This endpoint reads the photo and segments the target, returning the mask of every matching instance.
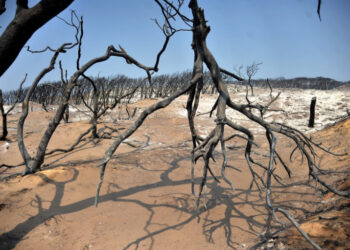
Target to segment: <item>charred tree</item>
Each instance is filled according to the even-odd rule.
[[[62,44],[54,53],[47,68],[43,69],[35,79],[27,92],[24,100],[22,103],[22,113],[18,122],[17,130],[18,146],[26,167],[23,175],[37,171],[44,161],[47,146],[55,130],[62,119],[68,103],[72,89],[76,86],[78,77],[92,65],[96,61],[92,60],[86,64],[71,77],[69,84],[65,87],[62,100],[53,119],[49,124],[43,136],[37,149],[36,155],[32,157],[27,150],[24,143],[24,124],[28,115],[29,101],[36,88],[43,77],[48,73],[53,70],[57,59],[60,53],[64,53],[68,50],[78,46],[78,54],[77,65],[79,65],[81,43],[83,35],[83,29],[82,31],[83,22],[81,17],[78,27],[72,20],[71,26],[76,28],[76,40],[75,44],[67,43]],[[72,12],[72,19],[76,16],[75,12]],[[81,36],[78,38],[78,33]]]
[[[17,6],[14,18],[6,28],[0,37],[0,78],[5,71],[9,68],[14,61],[25,44],[35,32],[39,29],[51,19],[69,6],[74,0],[62,0],[58,1],[54,0],[42,0],[30,9],[28,6],[28,0],[17,0]],[[5,0],[2,1],[1,11],[4,12],[5,6]]]
[[[7,124],[7,113],[5,113],[3,105],[3,102],[2,91],[0,88],[0,110],[2,117],[2,136],[1,134],[0,140],[5,140],[7,135],[8,135]]]
[[[310,113],[308,127],[312,128],[313,126],[314,128],[315,114],[316,98],[317,97],[313,97],[310,104]]]
[[[123,94],[124,90],[119,89],[119,92],[115,88],[118,79],[109,80],[111,79],[100,78],[94,79],[85,75],[83,75],[84,80],[92,86],[92,90],[85,91],[81,91],[80,96],[81,99],[86,108],[91,112],[90,124],[92,125],[92,138],[99,138],[97,131],[97,127],[98,121],[107,111],[115,108],[119,104],[121,100],[127,97],[132,98],[136,91],[139,87],[139,85],[132,89],[132,85],[128,88],[129,92]],[[88,92],[85,93],[86,97],[84,96],[83,92]]]
[[[46,68],[42,70],[40,74],[37,76],[32,85],[27,93],[25,98],[22,104],[22,113],[20,118],[18,122],[17,131],[18,143],[19,149],[26,166],[25,172],[22,174],[26,174],[34,172],[39,169],[44,160],[46,148],[49,141],[55,129],[59,123],[62,117],[61,118],[59,114],[55,116],[54,120],[51,122],[49,127],[42,138],[35,157],[33,158],[28,152],[25,146],[23,133],[25,121],[28,115],[29,102],[30,98],[41,79],[49,72],[53,70],[56,61],[59,54],[65,50],[65,47],[69,44],[64,44],[59,48],[57,49],[54,55],[51,59],[50,65]],[[63,114],[65,107],[59,112]]]
[[[4,107],[4,103],[2,91],[0,88],[0,110],[2,117],[2,133],[0,139],[1,140],[6,140],[6,138],[8,134],[7,121],[7,117],[10,112],[14,109],[16,105],[20,100],[22,91],[22,87],[24,83],[26,80],[27,75],[25,75],[25,77],[21,83],[19,88],[17,92],[16,98],[14,101],[14,102],[10,108],[5,112]]]
[[[73,22],[74,17],[78,19],[78,18],[73,10],[70,26],[74,27],[76,31],[76,41],[74,44],[66,43],[56,49],[48,67],[42,70],[41,72],[34,81],[27,93],[22,105],[22,114],[19,120],[17,129],[18,145],[26,166],[24,174],[32,173],[39,170],[45,159],[45,153],[49,142],[52,136],[63,117],[65,111],[67,107],[72,91],[78,84],[78,79],[84,75],[86,71],[94,65],[108,60],[111,57],[119,57],[124,59],[127,63],[132,64],[146,72],[148,81],[151,81],[151,73],[158,71],[159,60],[167,45],[171,36],[175,34],[178,30],[174,30],[167,32],[163,31],[165,37],[165,41],[162,49],[158,52],[154,66],[149,67],[142,64],[128,54],[120,45],[118,50],[113,45],[109,45],[104,55],[92,59],[80,67],[81,50],[83,31],[83,19],[78,20],[79,26]],[[49,124],[42,137],[34,157],[29,154],[24,144],[23,129],[25,120],[28,114],[28,106],[29,100],[40,80],[49,72],[53,70],[56,61],[59,54],[76,46],[78,47],[78,55],[76,61],[76,66],[77,70],[70,78],[64,89],[62,95],[63,97],[59,105],[54,117]]]
[[[255,63],[255,62],[250,65],[246,67],[246,74],[248,78],[247,81],[247,83],[250,87],[252,97],[253,96],[254,96],[252,80],[252,77],[257,73],[259,69],[259,65],[261,65],[261,63]]]

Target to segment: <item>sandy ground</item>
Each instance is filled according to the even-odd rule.
[[[210,179],[207,192],[207,210],[201,205],[197,213],[194,207],[194,198],[191,193],[190,156],[191,145],[188,124],[184,107],[186,96],[182,96],[168,107],[151,115],[142,126],[128,141],[141,146],[137,148],[122,144],[108,165],[98,208],[93,205],[99,174],[98,165],[112,141],[105,139],[95,143],[88,139],[82,142],[74,151],[65,154],[59,153],[45,157],[45,169],[35,174],[23,177],[7,177],[22,171],[23,167],[0,170],[0,249],[194,249],[249,249],[257,243],[265,230],[267,214],[263,199],[255,188],[249,189],[251,178],[243,156],[242,142],[238,139],[230,142],[236,149],[229,152],[229,163],[241,171],[229,170],[228,175],[236,187],[235,192],[224,182],[217,183]],[[345,249],[350,247],[350,231],[349,200],[328,193],[324,195],[310,187],[307,175],[307,167],[297,159],[289,163],[294,175],[289,179],[279,165],[278,172],[288,185],[284,187],[274,184],[274,201],[292,213],[314,240],[326,249]],[[350,119],[333,124],[347,113],[345,109],[349,108],[350,92],[342,90],[321,91],[309,90],[293,90],[281,90],[280,97],[272,107],[277,110],[283,108],[286,112],[271,112],[269,119],[295,126],[338,153],[350,150]],[[70,147],[79,135],[89,128],[87,117],[77,112],[72,112],[71,117],[74,122],[59,125],[47,150]],[[42,111],[40,105],[32,104],[33,108],[25,124],[25,142],[29,150],[33,154],[48,122],[54,113]],[[17,146],[16,135],[16,123],[20,114],[14,112],[9,118],[9,141],[0,143],[0,163],[15,165],[22,162]],[[292,227],[269,242],[268,247],[276,249],[304,249],[311,248]],[[196,122],[201,134],[206,135],[215,124],[207,114],[215,100],[215,96],[206,95],[202,98]],[[336,170],[349,170],[350,156],[336,157],[320,153],[322,168]],[[110,126],[124,130],[133,120],[125,120],[125,115],[116,123],[112,123],[119,111],[115,110],[104,117],[99,127]],[[266,145],[262,139],[262,130],[239,115],[228,110],[228,116],[241,124],[253,129],[263,150]],[[344,173],[323,178],[342,190],[348,190],[350,185],[348,175]],[[308,106],[312,96],[317,96],[316,126],[312,129],[307,128]],[[278,138],[278,151],[287,160],[293,144],[284,138]],[[268,102],[269,94],[265,89],[257,89],[251,100]],[[158,100],[143,100],[130,105],[138,108],[138,112]],[[230,88],[234,100],[241,101],[245,99],[245,93],[235,88]],[[212,168],[220,176],[220,155]],[[201,169],[200,163],[196,169],[196,183],[200,181]]]

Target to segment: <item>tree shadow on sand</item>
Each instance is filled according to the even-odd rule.
[[[171,162],[168,162],[169,167],[165,170],[156,170],[160,172],[160,180],[147,184],[131,187],[126,189],[122,189],[116,184],[110,184],[107,193],[99,197],[99,203],[111,201],[128,203],[132,203],[141,207],[150,214],[143,228],[145,233],[144,236],[137,238],[125,246],[124,249],[138,248],[141,242],[150,241],[149,249],[153,249],[155,242],[155,237],[171,230],[180,230],[187,224],[193,221],[199,223],[202,219],[202,232],[208,242],[215,243],[213,235],[221,228],[224,231],[227,247],[234,249],[241,246],[239,242],[235,242],[235,236],[232,232],[233,229],[240,230],[257,238],[263,233],[266,227],[266,221],[267,213],[265,208],[264,197],[260,197],[258,190],[240,189],[232,190],[217,183],[212,179],[208,186],[208,191],[206,195],[207,201],[207,208],[200,206],[197,211],[194,207],[194,199],[192,195],[186,194],[171,193],[168,195],[175,197],[176,203],[168,202],[150,204],[141,199],[129,198],[131,196],[143,192],[161,188],[174,187],[186,184],[190,185],[192,179],[188,178],[177,180],[173,180],[169,175],[180,168],[180,162],[189,160],[189,156],[180,156]],[[77,180],[79,172],[76,168],[72,168],[66,171],[72,171],[71,179],[64,181],[55,181],[40,172],[36,173],[45,183],[55,186],[55,193],[48,208],[42,208],[43,199],[37,193],[29,204],[37,209],[37,214],[32,216],[25,221],[17,225],[11,230],[0,235],[0,249],[13,249],[30,232],[34,229],[57,215],[61,215],[73,213],[93,206],[95,197],[94,196],[66,205],[61,205],[66,185]],[[153,219],[158,208],[172,209],[181,213],[176,223],[171,224],[161,223],[157,222],[158,230],[152,230],[152,225],[157,224]],[[224,208],[224,212],[219,219],[211,219],[211,213],[214,209],[221,206]],[[243,227],[233,224],[234,219],[244,220],[247,226]],[[197,177],[194,181],[198,184],[202,179]],[[273,229],[279,230],[280,226],[274,224]],[[297,209],[288,203],[289,209]],[[283,189],[275,191],[282,195]],[[301,199],[297,202],[308,202]],[[145,167],[142,171],[149,171]],[[309,213],[307,209],[302,213]],[[118,191],[111,192],[116,189],[117,187]],[[300,183],[301,186],[307,183]],[[249,213],[246,208],[249,207]]]

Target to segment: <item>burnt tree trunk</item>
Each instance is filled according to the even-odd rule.
[[[69,104],[68,104],[64,113],[63,120],[64,118],[64,123],[68,123],[69,121]]]
[[[2,90],[0,90],[0,109],[2,116],[2,133],[0,139],[1,140],[5,140],[7,135],[8,135],[7,124],[7,113],[5,113],[3,105]]]
[[[24,124],[29,112],[29,101],[37,86],[42,78],[49,72],[53,70],[57,58],[59,54],[63,49],[65,44],[56,51],[54,55],[51,59],[50,64],[47,68],[43,69],[35,79],[28,91],[22,103],[22,113],[18,121],[17,132],[17,138],[19,150],[25,163],[26,167],[25,171],[24,171],[23,175],[34,172],[35,170],[39,168],[42,163],[44,159],[44,155],[46,148],[40,144],[38,151],[42,152],[36,156],[38,157],[32,158],[27,149],[24,143]],[[46,132],[43,137],[49,138],[52,136]],[[50,124],[50,128],[52,129],[52,125]]]
[[[93,127],[92,132],[92,136],[93,138],[97,138],[99,137],[97,133],[97,126],[98,112],[99,106],[98,104],[100,95],[99,91],[96,86],[94,86],[93,97],[92,96],[93,102],[93,109],[92,107],[93,113],[90,122],[90,123]]]
[[[311,101],[310,108],[310,114],[308,127],[314,127],[315,113],[316,97],[313,97]]]

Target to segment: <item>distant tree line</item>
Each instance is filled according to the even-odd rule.
[[[143,78],[133,78],[123,75],[119,75],[112,77],[94,77],[88,78],[94,82],[100,93],[108,94],[109,98],[103,97],[107,103],[115,96],[122,96],[137,86],[139,86],[138,90],[132,95],[138,99],[157,98],[162,98],[167,97],[183,87],[191,81],[192,72],[188,71],[184,71],[171,74],[164,74],[157,76],[153,76],[150,84]],[[62,98],[62,91],[64,88],[64,83],[61,81],[55,81],[51,82],[46,82],[37,86],[30,99],[30,101],[36,102],[41,104],[45,107],[48,105],[54,105],[59,104]],[[71,103],[77,105],[82,104],[83,100],[91,100],[93,93],[93,85],[89,84],[89,80],[85,78],[80,78],[78,85],[72,92],[71,97]],[[3,100],[4,104],[11,104],[15,102],[22,102],[27,94],[29,87],[18,90],[5,91],[3,94]],[[203,80],[204,84],[202,91],[205,94],[209,94],[217,93],[211,78],[209,72],[205,72]]]
[[[192,72],[188,71],[184,71],[171,74],[164,74],[152,77],[152,84],[146,83],[143,78],[133,78],[123,75],[119,75],[112,77],[96,77],[92,78],[96,83],[101,92],[110,92],[111,96],[121,96],[137,86],[140,86],[133,96],[137,96],[138,99],[157,98],[163,98],[170,95],[187,84],[191,80]],[[337,81],[333,79],[321,77],[312,78],[302,77],[287,79],[282,77],[268,80],[272,88],[292,88],[307,89],[328,90],[336,88],[350,83],[350,81],[346,82]],[[63,84],[61,81],[47,82],[39,85],[34,92],[30,100],[44,105],[44,107],[48,105],[54,105],[59,103],[62,96],[59,90],[63,89]],[[78,105],[82,103],[81,95],[88,99],[92,96],[93,85],[87,83],[85,78],[80,79],[79,87],[73,90],[71,97],[72,104]],[[30,87],[19,90],[4,91],[3,96],[3,100],[4,104],[11,104],[15,102],[18,97],[21,103]],[[215,94],[215,88],[208,72],[204,72],[204,86],[201,93],[208,94]],[[250,82],[253,87],[268,87],[267,79],[252,79]],[[229,76],[227,80],[230,84],[241,85],[245,85],[247,81],[234,81]]]
[[[334,79],[322,77],[311,78],[303,77],[299,77],[290,79],[286,79],[282,77],[278,78],[268,80],[272,88],[290,88],[307,89],[328,90],[333,89],[339,87],[343,85],[350,84],[350,81],[344,82],[334,80]],[[252,87],[268,87],[267,79],[261,79],[253,80],[252,78],[251,83]],[[233,83],[239,85],[243,85],[246,83],[237,81]]]

